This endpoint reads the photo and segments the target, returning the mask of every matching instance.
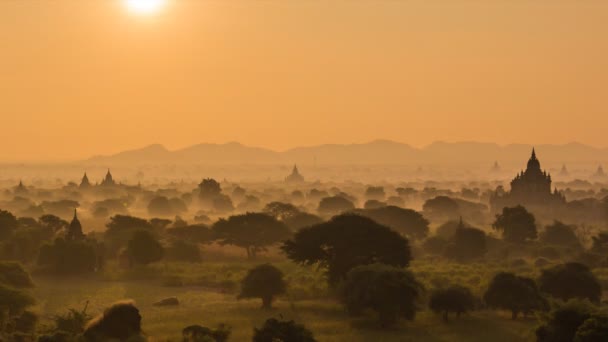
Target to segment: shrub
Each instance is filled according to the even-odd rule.
[[[458,285],[454,285],[447,288],[435,290],[431,295],[429,306],[434,312],[442,314],[445,322],[448,322],[448,316],[450,312],[455,313],[458,318],[461,314],[474,309],[475,303],[475,299],[470,289]]]
[[[547,293],[556,298],[564,300],[575,298],[588,299],[593,302],[599,302],[602,292],[601,285],[598,280],[589,269],[587,266],[579,263],[566,263],[543,270],[539,280],[540,287],[541,291]]]
[[[127,250],[127,254],[133,263],[144,265],[159,261],[164,257],[164,250],[162,246],[151,233],[144,231],[136,231],[128,243]]]
[[[262,308],[270,310],[274,296],[285,293],[286,288],[286,284],[283,278],[283,274],[279,269],[269,264],[265,264],[256,267],[250,270],[242,281],[241,286],[241,292],[237,298],[262,298]]]
[[[266,320],[266,321],[261,329],[254,328],[253,342],[276,342],[280,341],[287,342],[316,342],[311,331],[306,328],[302,325],[298,324],[293,321],[282,321],[273,318]]]

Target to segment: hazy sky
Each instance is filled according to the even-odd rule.
[[[164,9],[151,17],[128,12],[123,0],[1,0],[0,7],[0,160],[68,159],[110,153],[158,142],[174,149],[197,143],[235,141],[279,150],[299,145],[363,142],[382,137],[419,146],[438,140],[474,140],[504,143],[563,143],[573,141],[608,147],[608,1],[518,0],[370,1],[294,0],[259,1],[253,0],[168,0]]]

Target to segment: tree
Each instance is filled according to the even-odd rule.
[[[234,206],[230,197],[226,195],[220,194],[215,197],[212,201],[213,209],[221,213],[230,212],[234,211]]]
[[[446,247],[444,254],[446,257],[460,261],[468,261],[482,257],[486,252],[486,237],[485,232],[475,228],[466,228],[462,222],[456,231]]]
[[[14,231],[19,225],[16,217],[11,213],[7,211],[0,210],[0,240],[4,240],[8,238],[12,235]]]
[[[516,319],[520,312],[526,315],[537,310],[545,310],[548,305],[546,301],[541,295],[535,283],[532,279],[515,275],[511,273],[503,272],[499,272],[492,280],[483,298],[487,305],[492,308],[502,309],[511,311],[512,315],[512,319]]]
[[[331,216],[335,215],[351,210],[355,209],[355,205],[349,200],[341,196],[334,196],[332,197],[326,197],[321,200],[319,204],[318,211],[321,215]]]
[[[400,316],[413,321],[416,311],[416,302],[422,290],[422,285],[416,280],[411,272],[400,268],[382,264],[371,264],[356,267],[349,271],[341,291],[341,300],[350,314],[360,314],[363,310],[370,309],[377,312],[382,326],[389,326],[395,323]]]
[[[153,216],[160,216],[162,217],[173,216],[175,213],[168,198],[164,196],[157,196],[152,199],[149,203],[147,207],[148,213]]]
[[[504,239],[511,242],[518,243],[523,243],[528,240],[536,239],[537,235],[537,230],[535,221],[535,217],[522,206],[519,206],[513,207],[505,207],[500,215],[496,215],[496,219],[492,226],[496,231],[501,231]]]
[[[64,275],[79,274],[94,272],[102,267],[102,257],[103,253],[102,248],[98,243],[92,240],[66,240],[62,238],[58,238],[52,243],[48,243],[40,247],[37,264],[51,273]]]
[[[580,247],[580,243],[575,231],[576,226],[571,225],[567,225],[561,222],[556,220],[553,224],[546,226],[545,231],[541,234],[540,239],[544,243],[563,246],[567,246]]]
[[[127,254],[133,263],[145,265],[159,261],[164,257],[164,249],[152,234],[146,231],[141,230],[135,232],[132,237],[127,246]]]
[[[608,341],[608,315],[604,314],[595,314],[585,320],[578,328],[574,337],[574,342],[591,342]]]
[[[199,185],[199,198],[204,201],[210,199],[212,199],[221,194],[221,187],[219,183],[215,180],[211,178],[207,178],[202,181]]]
[[[599,316],[599,312],[592,304],[587,301],[577,300],[572,300],[565,303],[554,302],[555,307],[547,314],[541,317],[541,324],[536,330],[537,342],[562,342],[583,341],[596,342],[603,341],[606,339],[585,339],[594,335],[598,330],[594,329],[597,325]],[[580,329],[580,336],[578,333]]]
[[[343,279],[350,270],[356,266],[375,263],[384,263],[390,265],[402,267],[408,266],[411,259],[409,241],[396,232],[366,217],[353,214],[345,214],[333,217],[330,221],[302,229],[296,233],[292,239],[285,242],[282,248],[289,258],[295,262],[308,265],[317,264],[326,269],[329,283],[335,285],[339,280]]]
[[[458,217],[460,213],[459,210],[460,209],[458,203],[453,199],[449,197],[445,196],[438,196],[428,200],[423,204],[423,211],[426,217],[444,220],[448,220],[453,219]]]
[[[136,231],[143,230],[151,232],[156,232],[159,228],[155,228],[149,221],[137,217],[121,215],[116,215],[110,218],[110,222],[106,225],[107,229],[105,233],[104,239],[109,245],[111,251],[115,252],[126,245]]]
[[[244,298],[262,298],[262,309],[270,309],[275,296],[285,293],[286,289],[286,284],[283,278],[283,273],[277,268],[269,264],[262,264],[250,270],[249,271],[241,283],[241,292],[238,297],[239,299]]]
[[[213,233],[211,229],[205,225],[201,224],[193,225],[171,228],[166,230],[167,234],[178,239],[185,240],[194,243],[210,243],[213,239]]]
[[[43,227],[45,227],[53,231],[53,232],[57,232],[66,228],[69,224],[68,222],[54,215],[49,214],[41,216],[38,220],[39,224]]]
[[[270,319],[266,320],[262,328],[254,328],[253,342],[316,342],[311,331],[306,328],[302,325],[298,324],[293,321],[280,321],[271,317]]]
[[[35,302],[32,297],[21,290],[12,288],[7,286],[3,284],[0,284],[0,308],[8,309],[8,313],[10,317],[17,315],[23,312],[23,310],[29,306],[33,305]]]
[[[431,295],[429,306],[434,313],[441,313],[445,322],[448,323],[448,316],[450,312],[455,313],[458,318],[461,314],[474,309],[475,305],[475,298],[469,288],[457,285],[454,285],[449,287],[435,290]]]
[[[32,281],[29,274],[25,270],[19,263],[14,262],[0,261],[0,284],[7,285],[11,287],[16,288],[32,287],[33,285]]]
[[[246,249],[248,258],[255,258],[258,251],[263,250],[267,247],[285,240],[292,234],[285,224],[268,215],[260,213],[245,213],[247,214],[231,216],[227,219],[219,219],[212,227],[215,238],[220,244],[224,245],[228,244],[238,246]]]
[[[357,210],[356,212],[362,215],[370,218],[379,223],[387,226],[413,240],[422,240],[428,236],[429,228],[429,222],[418,212],[414,210],[402,208],[394,206],[386,206],[373,209]]]
[[[184,262],[189,262],[196,263],[201,261],[201,256],[199,247],[195,244],[181,240],[176,240],[178,241],[173,242],[171,246],[167,249],[167,259],[175,261]]]
[[[576,298],[587,299],[593,302],[599,302],[601,297],[602,291],[601,285],[597,278],[593,274],[588,267],[580,263],[566,263],[543,270],[539,280],[540,290],[556,298],[564,300],[568,300],[572,298]]]

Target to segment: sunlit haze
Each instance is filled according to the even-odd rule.
[[[220,143],[231,141],[279,150],[297,146],[330,143],[354,143],[386,138],[420,147],[437,140],[450,141],[470,140],[500,143],[564,143],[575,141],[606,148],[608,62],[608,1],[541,0],[537,1],[376,1],[300,1],[97,0],[27,1],[0,1],[0,113],[4,130],[0,137],[0,160],[34,160],[77,159],[160,143],[172,149],[203,142]]]

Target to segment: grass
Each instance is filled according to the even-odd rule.
[[[209,262],[198,264],[184,264],[168,263],[127,271],[122,271],[110,264],[103,275],[87,278],[60,278],[37,276],[33,279],[36,285],[32,292],[38,301],[36,311],[40,313],[42,325],[51,326],[54,315],[65,313],[69,308],[82,309],[88,300],[88,313],[95,315],[101,313],[110,303],[130,298],[135,301],[143,317],[143,329],[152,341],[181,341],[181,329],[189,325],[196,324],[212,327],[221,323],[226,323],[233,327],[230,341],[250,341],[254,327],[260,327],[267,318],[278,317],[295,320],[306,325],[319,341],[494,341],[532,341],[535,319],[511,321],[509,314],[489,311],[475,312],[444,324],[440,318],[428,310],[421,310],[413,322],[401,322],[393,329],[380,329],[373,315],[355,318],[348,316],[340,305],[328,295],[322,273],[310,267],[301,267],[285,261],[273,263],[283,270],[290,284],[290,292],[275,303],[275,309],[268,311],[261,310],[259,300],[236,300],[238,281],[248,269],[261,262]],[[494,265],[474,265],[440,264],[418,261],[411,266],[412,270],[429,289],[434,281],[459,281],[478,278],[476,292],[499,267]],[[181,301],[178,307],[156,307],[151,304],[161,299],[175,296]],[[184,286],[165,286],[166,277],[180,277]]]

